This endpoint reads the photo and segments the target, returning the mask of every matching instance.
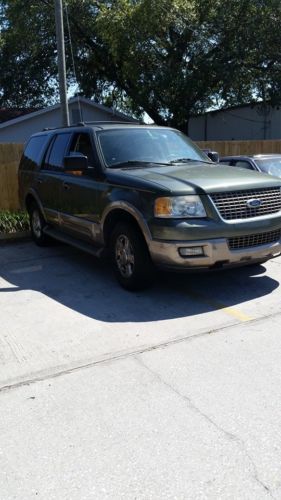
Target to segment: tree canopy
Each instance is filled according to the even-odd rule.
[[[281,101],[281,0],[111,0],[69,0],[63,3],[67,9],[79,93],[86,96],[140,115],[145,112],[157,123],[167,123],[187,131],[189,117],[207,109],[246,103],[261,99],[275,104]],[[58,95],[54,7],[53,0],[12,0],[1,2],[0,13],[0,106],[39,106],[56,100]],[[74,85],[74,74],[69,39],[67,18],[65,24],[66,51],[69,83]]]

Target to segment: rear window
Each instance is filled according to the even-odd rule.
[[[31,138],[28,143],[24,151],[23,157],[23,161],[21,167],[25,169],[35,169],[41,160],[44,149],[48,136],[46,135],[36,136]]]

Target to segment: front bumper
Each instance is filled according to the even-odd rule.
[[[202,240],[194,241],[176,241],[150,240],[149,245],[150,254],[154,263],[158,266],[173,269],[192,270],[199,269],[223,268],[247,265],[252,263],[265,261],[277,257],[281,254],[281,238],[278,242],[245,248],[237,250],[230,250],[226,238],[220,238],[216,239],[211,239],[207,241]],[[195,247],[200,245],[204,250],[204,256],[182,257],[179,253],[179,249],[183,247]]]

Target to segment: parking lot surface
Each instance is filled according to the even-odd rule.
[[[281,321],[280,299],[281,257],[263,265],[207,274],[173,275],[161,272],[153,289],[133,294],[121,289],[115,281],[108,264],[63,245],[41,249],[28,242],[0,246],[0,302],[1,318],[0,341],[0,496],[2,500],[39,498],[61,500],[68,499],[254,499],[281,498]]]

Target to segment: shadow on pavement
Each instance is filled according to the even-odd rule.
[[[108,322],[149,322],[197,315],[224,307],[228,307],[268,295],[279,286],[279,282],[265,274],[266,268],[260,265],[218,272],[189,274],[172,274],[161,271],[157,273],[155,286],[143,292],[132,293],[123,290],[116,282],[108,263],[94,258],[67,246],[61,245],[42,249],[29,242],[4,245],[0,247],[0,292],[16,293],[21,290],[33,290],[45,295],[71,309],[96,320]]]

